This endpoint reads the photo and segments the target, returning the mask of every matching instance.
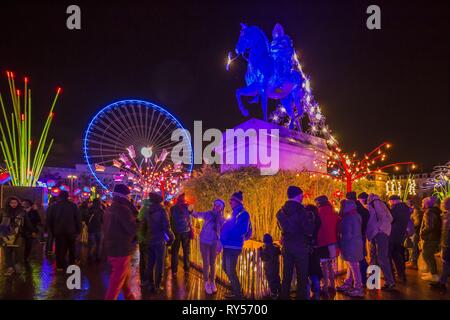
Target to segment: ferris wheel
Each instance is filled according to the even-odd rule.
[[[191,145],[189,135],[186,130],[181,131],[183,135],[183,140],[188,142],[186,147],[191,161],[187,164],[173,164],[169,156],[172,150],[180,141],[171,140],[173,130],[184,129],[181,123],[170,113],[162,107],[150,102],[141,100],[122,100],[113,103],[100,110],[91,120],[86,130],[84,138],[84,156],[89,169],[100,186],[106,189],[111,189],[100,178],[98,173],[104,173],[108,167],[115,167],[114,182],[125,182],[143,192],[150,192],[159,186],[171,189],[171,193],[175,194],[178,190],[179,183],[190,175],[193,166]]]

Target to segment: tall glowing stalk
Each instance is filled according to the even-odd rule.
[[[2,109],[3,121],[0,121],[0,133],[2,137],[0,144],[5,160],[7,169],[11,177],[11,183],[15,186],[35,186],[53,144],[54,140],[47,141],[49,129],[53,119],[53,111],[62,88],[58,88],[45,123],[38,140],[37,146],[33,151],[33,144],[31,134],[31,123],[32,119],[31,114],[32,107],[31,100],[31,89],[28,88],[28,78],[24,77],[24,86],[23,93],[20,89],[16,89],[15,81],[13,72],[7,71],[7,75],[12,107],[12,113],[8,114],[4,101],[0,92],[0,104]]]

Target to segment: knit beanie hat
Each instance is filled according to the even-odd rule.
[[[231,199],[232,199],[242,204],[243,200],[243,195],[242,191],[238,191],[238,192],[233,193],[231,197]]]
[[[314,199],[315,202],[320,206],[322,206],[328,203],[329,201],[327,196],[325,195],[321,195]]]
[[[271,235],[267,233],[266,234],[265,233],[263,237],[263,241],[265,244],[269,244],[273,243],[273,239]]]
[[[347,192],[346,195],[346,199],[355,201],[357,200],[356,196],[356,192],[352,191],[353,192]]]
[[[296,197],[302,194],[303,194],[303,190],[296,186],[289,186],[287,192],[288,198],[291,199]]]
[[[363,192],[358,195],[358,199],[360,199],[367,200],[368,198],[368,194],[365,192]]]
[[[126,196],[130,194],[131,193],[129,187],[124,184],[118,184],[116,185],[115,186],[113,192],[121,195]]]
[[[153,192],[149,194],[149,198],[152,204],[158,204],[162,202],[163,200],[162,196],[159,194],[155,192]]]

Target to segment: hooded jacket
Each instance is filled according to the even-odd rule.
[[[442,223],[440,215],[441,212],[439,208],[435,207],[425,209],[421,227],[420,234],[420,238],[425,241],[440,241],[441,237],[441,233]]]
[[[81,215],[76,205],[72,202],[66,199],[61,199],[49,207],[47,217],[47,224],[51,233],[55,236],[64,235],[75,235],[80,234],[81,230]]]
[[[174,239],[174,235],[169,226],[169,221],[168,216],[165,210],[160,203],[153,203],[148,206],[148,208],[144,214],[141,228],[143,237],[146,243],[150,245],[155,244],[162,244],[166,241],[170,244]]]
[[[393,219],[391,214],[388,208],[384,202],[380,200],[378,196],[371,194],[368,199],[369,220],[367,225],[366,234],[369,241],[375,238],[376,235],[380,233],[385,233],[388,237],[391,232],[391,226]]]
[[[348,212],[344,212],[342,219],[340,228],[341,232],[340,237],[340,242],[339,242],[343,258],[345,261],[356,262],[363,260],[363,239],[361,229],[362,219],[356,209]]]
[[[188,209],[188,204],[178,201],[175,205],[170,208],[170,224],[172,229],[174,233],[185,233],[191,231],[191,226],[190,213]]]
[[[108,256],[115,257],[124,257],[131,254],[135,246],[135,240],[137,228],[136,220],[137,212],[136,208],[132,205],[130,201],[124,197],[114,196],[113,198],[112,205],[106,210],[105,219],[105,248]]]
[[[241,205],[234,208],[231,217],[225,221],[221,229],[220,234],[220,238],[223,248],[230,249],[242,250],[243,245],[245,240],[248,240],[249,236],[251,236],[251,223],[249,214],[242,205]]]
[[[389,239],[390,243],[401,244],[405,241],[407,234],[407,230],[408,224],[410,220],[410,208],[404,203],[397,203],[391,207],[391,212],[393,219],[390,237]]]
[[[303,205],[296,201],[288,200],[282,208],[278,211],[277,215],[278,225],[281,231],[282,237],[282,248],[283,252],[292,253],[303,253],[308,254],[309,250],[308,245],[308,239],[312,237],[314,230],[314,224],[313,219],[306,211]]]

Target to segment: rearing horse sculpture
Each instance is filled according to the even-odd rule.
[[[268,99],[272,99],[279,100],[286,110],[291,119],[291,128],[293,127],[294,121],[299,119],[303,113],[303,109],[301,101],[303,94],[302,85],[303,79],[301,74],[296,67],[294,60],[294,52],[291,41],[288,36],[284,34],[283,28],[278,23],[275,27],[273,33],[273,40],[271,44],[262,30],[258,27],[241,24],[241,29],[240,36],[235,49],[237,56],[242,55],[248,62],[246,76],[245,78],[247,86],[236,90],[236,96],[238,104],[242,114],[247,117],[249,114],[248,110],[244,107],[242,96],[255,97],[249,103],[261,101],[265,122],[268,118]],[[297,110],[297,118],[294,114],[294,106]]]

